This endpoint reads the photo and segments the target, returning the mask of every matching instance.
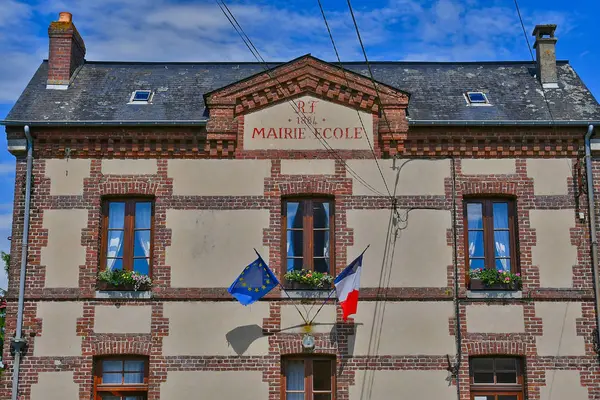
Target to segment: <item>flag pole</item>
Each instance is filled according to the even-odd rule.
[[[292,305],[293,305],[300,315],[305,324],[309,324],[308,323],[306,319],[299,309],[296,304],[293,303],[293,300],[289,294],[282,285],[277,278],[279,288],[285,293],[289,300],[292,300]],[[255,247],[254,250],[263,263],[270,269],[267,264],[263,259],[262,257],[256,249]]]
[[[309,325],[313,325],[312,324],[318,315],[321,310],[327,302],[331,297],[331,296],[335,291],[335,286],[329,293],[329,294],[325,300],[321,305],[310,322],[306,323]]]
[[[323,307],[331,297],[331,296],[335,291],[335,286],[330,292],[328,296],[317,311],[314,316],[308,324],[309,325],[311,325]],[[363,251],[357,258],[363,255],[370,246],[370,244],[368,244],[366,248]]]

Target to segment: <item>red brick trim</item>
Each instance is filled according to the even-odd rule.
[[[105,176],[104,181],[96,185],[96,187],[100,196],[114,195],[124,195],[128,196],[143,195],[147,195],[154,196],[158,192],[160,184],[158,181],[150,182],[146,179],[138,177],[130,178],[126,181],[116,177],[114,178],[109,178]],[[85,187],[89,187],[92,186],[90,182],[91,178],[85,178],[84,183]]]
[[[460,183],[463,196],[476,195],[504,195],[517,196],[517,191],[518,183],[509,181],[493,181],[477,180],[475,181],[468,181]]]
[[[123,338],[115,337],[106,337],[101,340],[96,340],[90,344],[92,356],[117,355],[137,355],[150,356],[152,348],[152,342],[149,340],[141,341],[143,340],[133,340],[135,335],[121,335]]]
[[[343,71],[338,67],[320,60],[308,55],[273,69],[270,74],[264,73],[225,87],[207,95],[206,104],[212,109],[216,107],[235,107],[235,113],[240,114],[255,110],[309,92],[326,100],[348,105],[352,107],[375,112],[379,111],[377,96],[381,96],[381,102],[387,105],[406,108],[408,104],[408,98],[407,94],[399,90],[380,83],[376,91],[370,78],[348,71]]]

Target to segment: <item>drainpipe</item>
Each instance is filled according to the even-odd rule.
[[[25,198],[24,221],[22,240],[20,277],[16,332],[15,337],[11,343],[11,347],[14,352],[13,383],[12,381],[12,400],[18,400],[18,389],[19,375],[21,359],[26,350],[26,342],[22,335],[22,330],[24,307],[24,302],[25,282],[27,261],[28,237],[30,214],[31,186],[31,181],[33,157],[32,151],[33,149],[33,142],[30,133],[29,125],[24,125],[24,132],[27,142],[27,160],[26,183]]]
[[[598,339],[597,346],[600,346],[600,286],[598,266],[598,241],[596,229],[596,222],[593,178],[592,171],[591,151],[590,144],[590,139],[593,134],[594,129],[594,125],[589,125],[588,130],[585,136],[585,153],[586,171],[587,191],[588,195],[589,217],[591,240],[591,246],[592,260],[596,306],[596,318]]]
[[[461,322],[460,310],[458,266],[457,217],[456,171],[456,162],[453,156],[451,159],[452,183],[452,216],[453,252],[454,282],[453,299],[455,310],[455,320],[456,328],[455,332],[456,350],[456,360],[450,371],[455,378],[456,383],[457,399],[461,399],[460,369],[462,358],[462,345]]]

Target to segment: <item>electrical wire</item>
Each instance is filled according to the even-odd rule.
[[[215,0],[217,4],[228,20],[234,29],[242,39],[245,45],[246,45],[258,62],[262,64],[264,69],[271,79],[275,80],[280,87],[283,95],[285,94],[284,86],[272,72],[272,69],[260,54],[258,50],[241,26],[227,5],[224,0]],[[337,151],[330,146],[326,139],[317,134],[313,127],[306,122],[307,120],[306,116],[289,98],[287,101],[290,105],[296,114],[304,116],[301,119],[304,124],[323,146],[327,150],[343,164],[347,172],[360,183],[372,192],[382,196],[386,196],[371,185],[355,171],[350,167]]]
[[[329,25],[322,5],[321,0],[317,0],[320,10],[334,50],[337,59],[341,70],[346,81],[348,88],[350,88],[350,83],[348,77],[344,68],[336,45]],[[370,149],[372,153],[380,175],[383,181],[389,196],[392,197],[390,190],[384,176],[376,154],[369,138],[368,135],[365,135]],[[361,125],[365,133],[367,132],[364,124],[362,118],[358,109],[356,109],[357,114]]]
[[[519,5],[518,0],[514,0],[515,7],[519,18],[525,40],[532,60],[535,65],[536,62],[532,48],[526,31],[523,19],[521,14]],[[547,97],[546,92],[540,77],[540,81],[542,93],[546,106],[548,112],[551,119],[554,131],[556,131],[556,127],[553,114]]]
[[[284,95],[283,84],[273,75],[271,69],[258,50],[244,31],[231,11],[223,0],[220,2],[216,0],[221,10],[225,15],[233,27],[257,60],[258,62],[262,64],[265,70],[271,79],[273,79],[279,84]],[[301,118],[303,122],[307,127],[326,149],[330,151],[337,159],[343,163],[346,170],[359,182],[373,192],[379,195],[385,195],[372,186],[357,173],[353,169],[349,167],[343,158],[329,145],[325,139],[318,135],[314,129],[306,122],[306,118]],[[305,117],[304,112],[300,111],[292,101],[288,100],[287,101],[290,105],[296,114],[301,114]],[[223,9],[223,5],[227,11],[227,12]]]
[[[360,32],[354,13],[350,0],[347,0],[348,7],[352,18],[355,29],[365,60],[371,80],[377,96],[379,100],[379,106],[381,110],[383,118],[387,125],[389,133],[393,132],[392,131],[390,124],[382,104],[381,102],[381,98],[371,67],[370,63],[367,56],[366,50],[364,46]]]
[[[525,27],[517,0],[514,0],[515,5],[518,15],[521,25],[525,39],[527,43],[528,49],[530,53],[532,59],[533,61],[535,57],[534,57],[533,53],[528,36],[527,37],[526,29]]]

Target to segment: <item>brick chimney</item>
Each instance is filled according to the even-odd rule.
[[[535,38],[534,48],[536,49],[537,67],[537,75],[541,82],[544,88],[558,88],[556,57],[556,45],[557,39],[554,35],[557,25],[553,24],[549,24],[547,25],[536,25],[532,34]]]
[[[79,66],[83,65],[86,52],[85,46],[83,40],[72,22],[72,14],[67,12],[61,12],[59,15],[59,20],[51,23],[48,29],[49,41],[49,49],[48,70],[47,89],[67,89],[74,72]]]

